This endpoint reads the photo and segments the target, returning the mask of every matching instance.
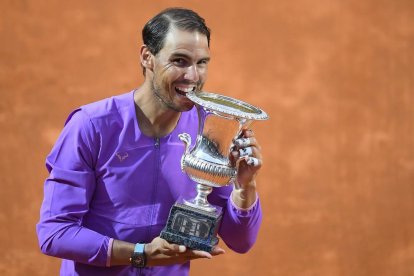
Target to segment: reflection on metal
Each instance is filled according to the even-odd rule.
[[[209,204],[207,200],[207,195],[212,192],[212,187],[221,187],[232,183],[237,175],[237,170],[234,164],[230,163],[229,156],[233,146],[232,141],[240,135],[243,128],[249,126],[253,120],[264,120],[268,119],[267,114],[262,110],[239,100],[221,95],[205,92],[195,93],[191,92],[186,95],[197,105],[199,121],[199,126],[196,144],[190,151],[191,139],[188,133],[179,134],[180,139],[186,144],[186,149],[181,161],[181,169],[188,174],[191,179],[198,183],[197,188],[198,195],[193,199],[185,201],[188,205],[208,211],[214,211],[215,207]]]
[[[171,228],[176,231],[185,235],[189,235],[204,239],[208,237],[211,224],[206,220],[202,220],[199,218],[194,218],[187,215],[182,212],[175,212],[172,222]]]

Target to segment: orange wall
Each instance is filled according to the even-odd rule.
[[[212,30],[212,60],[206,89],[242,99],[266,109],[272,120],[255,124],[254,128],[262,144],[265,163],[258,181],[264,213],[264,223],[256,246],[246,256],[229,252],[213,260],[193,262],[192,275],[230,275],[331,276],[414,275],[414,38],[414,2],[401,0],[388,1],[376,0],[342,0],[180,1],[60,1],[0,1],[0,89],[1,171],[0,230],[0,275],[57,275],[59,260],[39,254],[35,232],[46,173],[43,162],[70,111],[80,105],[129,90],[139,85],[142,79],[137,53],[142,25],[155,13],[168,5],[192,7],[205,17]]]

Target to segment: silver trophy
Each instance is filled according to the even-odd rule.
[[[195,103],[198,111],[199,125],[197,138],[195,146],[190,150],[191,140],[190,135],[186,133],[180,134],[179,137],[187,146],[181,160],[181,168],[196,184],[197,196],[192,199],[186,199],[175,203],[170,212],[167,224],[160,236],[171,242],[184,245],[191,248],[210,252],[218,242],[217,234],[222,214],[221,207],[211,205],[206,198],[214,187],[222,187],[233,183],[237,174],[237,164],[232,164],[228,157],[234,145],[233,141],[241,135],[242,129],[250,125],[253,120],[265,120],[269,118],[263,110],[236,99],[207,92],[189,92],[186,96]]]

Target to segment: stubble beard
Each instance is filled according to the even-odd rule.
[[[161,88],[156,85],[155,76],[154,78],[151,87],[153,94],[164,108],[172,110],[176,112],[183,112],[188,111],[192,109],[194,104],[190,106],[184,106],[180,107],[174,104],[172,100],[166,99],[166,97],[163,97],[161,92],[162,88]],[[201,90],[202,85],[199,89]],[[169,93],[166,94],[170,95]],[[199,85],[196,86],[199,87]]]

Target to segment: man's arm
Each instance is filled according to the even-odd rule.
[[[89,204],[95,188],[96,182],[93,166],[94,162],[94,151],[91,147],[91,133],[85,126],[90,123],[89,119],[78,110],[71,114],[57,142],[46,160],[46,164],[49,174],[44,186],[44,198],[41,209],[40,219],[37,225],[37,231],[40,247],[43,253],[57,257],[74,260],[78,262],[101,266],[107,266],[108,246],[110,238],[101,234],[81,226],[81,221],[89,209]]]
[[[240,253],[245,253],[252,247],[256,240],[262,219],[262,213],[259,199],[257,195],[256,184],[255,178],[262,165],[262,158],[260,146],[251,130],[243,130],[241,137],[234,142],[236,146],[231,154],[231,159],[233,163],[238,164],[238,175],[224,212],[222,223],[219,233],[225,243],[233,250]]]

